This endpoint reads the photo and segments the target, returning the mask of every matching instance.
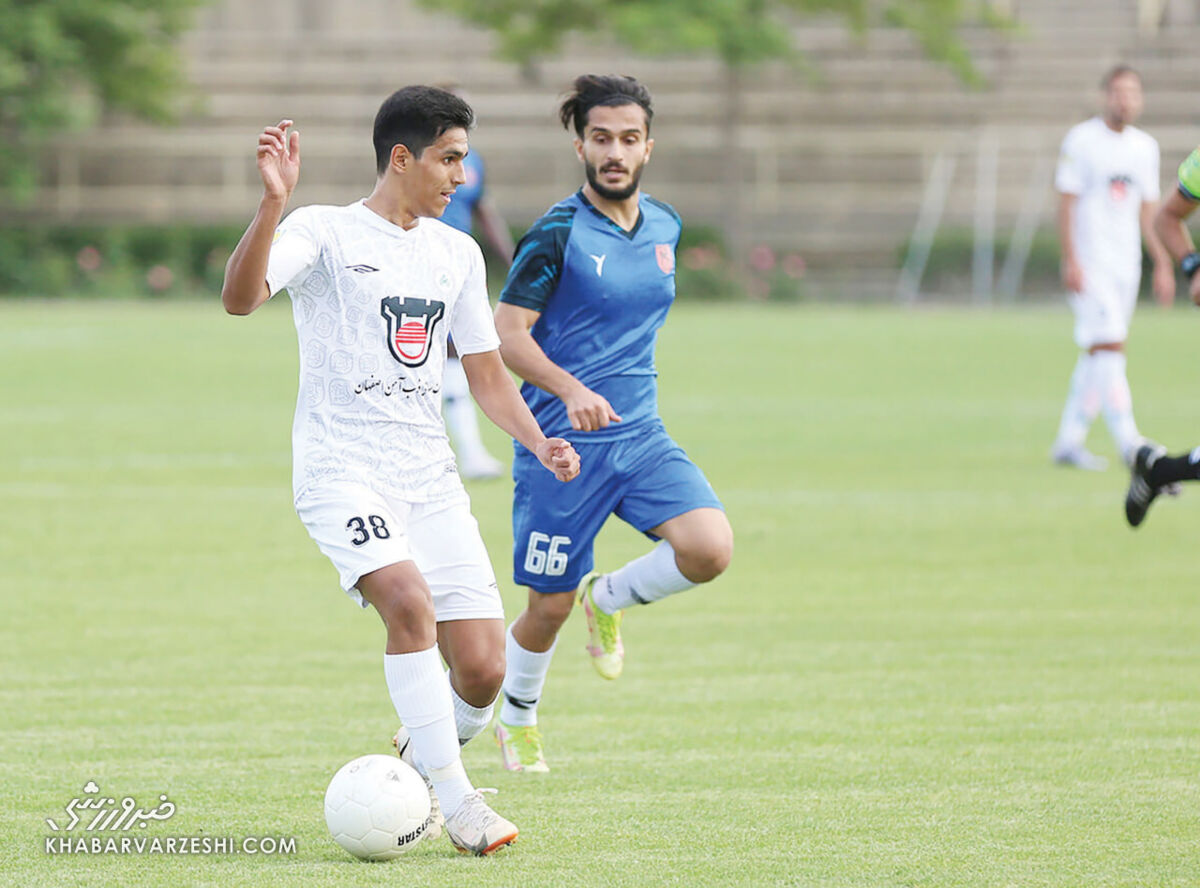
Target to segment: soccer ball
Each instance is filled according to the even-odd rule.
[[[371,754],[354,759],[339,769],[330,782],[325,795],[324,808],[327,825],[335,841],[351,854],[364,860],[387,860],[397,857],[417,844],[425,836],[430,816],[430,798],[426,784],[414,769],[394,756]]]

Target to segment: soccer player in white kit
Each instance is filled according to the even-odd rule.
[[[1130,464],[1141,440],[1134,420],[1124,349],[1141,279],[1141,235],[1153,260],[1153,290],[1160,303],[1169,304],[1176,288],[1170,259],[1154,232],[1152,222],[1160,194],[1158,144],[1154,138],[1132,125],[1144,108],[1141,76],[1127,65],[1118,65],[1104,77],[1104,114],[1072,127],[1063,142],[1054,185],[1060,194],[1058,224],[1061,247],[1062,278],[1075,316],[1074,340],[1082,351],[1074,370],[1052,455],[1054,462],[1099,471],[1105,462],[1085,449],[1085,441],[1092,422],[1101,410],[1123,461]]]
[[[265,190],[257,214],[229,260],[221,298],[231,314],[249,314],[283,288],[290,293],[299,342],[300,380],[293,432],[295,505],[309,533],[338,570],[343,589],[362,606],[373,605],[386,625],[385,675],[390,697],[404,727],[407,757],[427,780],[453,844],[462,851],[485,855],[515,840],[518,828],[489,808],[467,778],[459,746],[486,728],[504,672],[504,620],[497,584],[450,449],[440,411],[447,333],[453,333],[473,395],[489,418],[523,444],[562,482],[578,475],[579,458],[565,439],[545,438],[499,358],[499,344],[487,298],[483,257],[474,240],[437,220],[463,176],[473,111],[462,99],[430,86],[402,88],[383,102],[374,124],[378,179],[372,195],[348,206],[307,206],[279,221],[300,173],[299,135],[289,119],[263,129],[256,159]],[[438,648],[451,667],[444,673]]]

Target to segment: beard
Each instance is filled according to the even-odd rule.
[[[589,162],[585,162],[585,168],[587,180],[592,189],[603,198],[610,201],[620,201],[627,200],[637,191],[644,164],[632,170],[629,184],[620,188],[611,188],[600,181],[598,169]]]

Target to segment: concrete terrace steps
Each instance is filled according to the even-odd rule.
[[[1145,39],[1135,31],[1132,0],[1026,0],[1018,5],[1024,29],[1014,39],[983,28],[968,29],[964,37],[988,83],[984,89],[966,90],[948,70],[927,60],[910,34],[886,29],[855,38],[834,18],[793,31],[816,77],[780,63],[766,64],[743,77],[739,144],[731,149],[723,129],[725,70],[707,58],[647,59],[610,44],[572,36],[561,56],[534,65],[533,77],[493,57],[490,34],[393,0],[346,0],[336,8],[311,1],[267,0],[241,5],[225,0],[201,14],[202,27],[186,38],[190,76],[206,99],[197,116],[177,131],[121,124],[89,133],[83,153],[77,140],[66,140],[47,164],[47,180],[63,186],[50,191],[41,213],[61,218],[244,219],[258,199],[252,147],[259,127],[283,114],[294,117],[305,134],[306,174],[296,201],[344,203],[370,184],[372,155],[365,132],[383,94],[403,82],[455,80],[468,91],[481,117],[472,142],[488,159],[492,192],[513,223],[529,221],[578,183],[578,165],[554,116],[559,93],[580,70],[629,71],[652,85],[659,114],[654,130],[661,147],[646,181],[650,192],[675,204],[693,224],[719,224],[728,216],[722,169],[735,158],[740,167],[754,237],[803,252],[815,268],[822,262],[890,265],[912,228],[931,163],[942,150],[956,154],[959,168],[945,212],[948,224],[971,224],[976,154],[983,132],[998,144],[998,231],[1006,231],[1028,191],[1031,171],[1055,153],[1066,128],[1094,111],[1099,73],[1115,60],[1130,59],[1144,71],[1150,90],[1145,126],[1163,143],[1165,172],[1200,139],[1200,119],[1192,110],[1194,85],[1200,77],[1195,28]]]
[[[384,41],[376,52],[360,45],[337,49],[306,50],[302,65],[261,55],[261,40],[248,41],[257,48],[237,51],[225,46],[220,53],[191,53],[190,70],[202,85],[246,88],[247,83],[274,82],[361,84],[364,80],[395,83],[398,75],[430,70],[432,80],[440,69],[453,68],[457,81],[482,88],[502,86],[553,91],[566,85],[579,70],[607,70],[613,66],[614,49],[621,54],[620,70],[630,69],[660,91],[683,86],[720,88],[725,80],[722,65],[708,58],[649,58],[627,55],[619,47],[598,51],[594,48],[535,65],[536,81],[527,81],[513,66],[492,57],[490,45],[448,60],[443,51],[426,44],[414,54],[398,50]],[[879,49],[873,42],[869,47],[843,46],[809,54],[809,70],[775,62],[753,69],[745,78],[747,82],[777,86],[800,82],[836,81],[841,83],[926,82],[958,83],[950,70],[930,62],[915,46],[911,54]],[[1064,46],[1056,41],[1015,38],[1008,44],[999,43],[998,34],[974,52],[980,70],[1020,81],[1027,70],[1032,81],[1057,73],[1077,81],[1081,65],[1089,68],[1097,63],[1096,42],[1111,47],[1105,54],[1117,57],[1140,51],[1121,39],[1073,42]],[[1185,52],[1173,64],[1186,64]],[[1035,71],[1027,65],[1036,61]]]

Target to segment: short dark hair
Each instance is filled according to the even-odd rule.
[[[469,130],[474,126],[475,116],[471,107],[462,99],[446,90],[428,86],[416,85],[405,87],[393,93],[381,105],[374,121],[373,138],[378,174],[383,174],[389,165],[393,146],[403,143],[413,155],[419,158],[425,149],[450,129],[458,127]]]
[[[1108,90],[1116,79],[1128,75],[1132,75],[1141,83],[1142,80],[1140,72],[1131,65],[1124,63],[1120,63],[1108,70],[1102,79],[1101,84],[1102,89]]]
[[[649,132],[653,114],[651,96],[646,87],[632,77],[621,75],[596,75],[587,74],[577,77],[559,109],[559,117],[565,129],[573,128],[582,139],[586,125],[589,111],[596,106],[612,107],[630,104],[640,105],[645,113],[647,133]]]

